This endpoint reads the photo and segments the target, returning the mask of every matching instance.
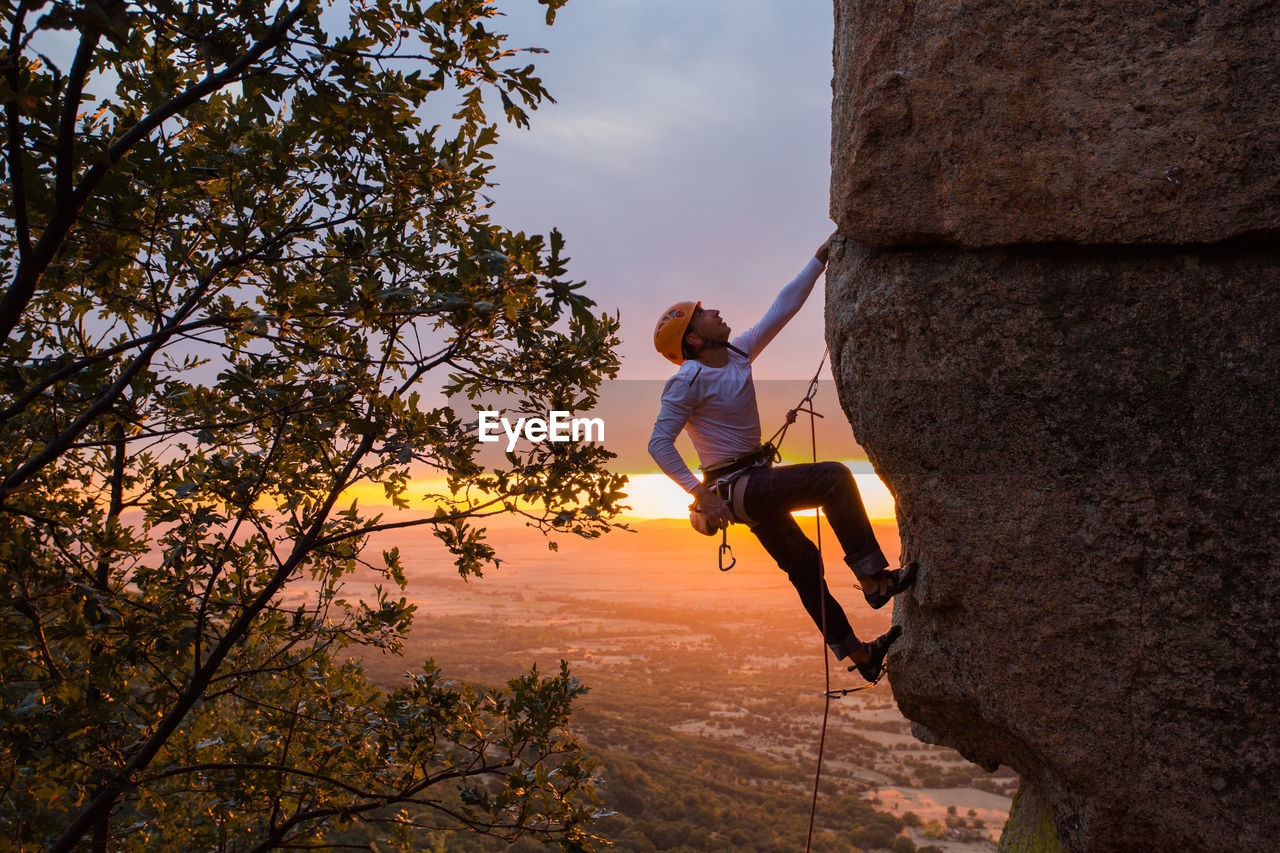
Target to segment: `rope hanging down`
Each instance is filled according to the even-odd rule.
[[[826,733],[828,726],[831,700],[874,687],[883,675],[883,669],[876,679],[856,688],[831,689],[830,662],[826,640],[826,604],[821,607],[821,635],[823,647],[824,679],[824,706],[805,852],[810,853],[816,816],[817,801],[822,771]],[[802,411],[810,416],[811,448],[812,462],[817,463],[816,444],[816,419],[824,416],[814,410],[812,404],[817,392],[820,375],[830,354],[827,347],[803,398],[798,405],[787,412],[783,424],[765,445],[773,447],[774,459],[781,460],[780,448],[789,427],[794,424]],[[819,561],[819,577],[820,591],[825,589],[825,568],[822,557],[821,516],[820,508],[815,508],[816,539]],[[719,549],[719,564],[721,571],[728,571],[736,562],[727,543],[727,527],[722,530],[722,542]],[[731,559],[728,566],[724,562],[726,555]]]
[[[816,816],[818,794],[822,771],[826,732],[828,725],[831,700],[873,687],[880,679],[884,671],[873,681],[859,687],[834,690],[831,687],[829,650],[826,641],[827,634],[825,596],[821,609],[821,630],[824,670],[824,708],[818,748],[817,761],[805,851],[810,853]],[[799,412],[807,412],[810,416],[812,461],[817,463],[816,444],[816,417],[824,417],[812,409],[812,402],[817,392],[819,377],[829,354],[829,347],[824,353],[817,370],[801,403],[787,413],[786,421],[770,441],[775,447],[779,447],[788,427],[795,422]],[[825,590],[825,567],[822,557],[821,519],[820,508],[815,508],[816,545],[818,551],[820,593]]]

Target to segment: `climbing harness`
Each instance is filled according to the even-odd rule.
[[[812,402],[818,390],[819,377],[829,355],[829,347],[824,353],[802,400],[786,413],[783,424],[768,441],[752,451],[701,469],[705,484],[728,504],[733,516],[738,522],[750,525],[755,522],[745,512],[745,490],[751,471],[770,466],[781,460],[780,447],[789,426],[795,423],[800,412],[809,413],[813,430],[814,418],[824,417],[813,409]],[[722,538],[718,553],[718,564],[721,571],[728,571],[737,563],[727,539],[727,526],[721,530]],[[708,535],[714,535],[715,530],[710,527],[695,505],[690,506],[690,522],[698,531]],[[727,554],[730,560],[726,567],[724,560]],[[816,463],[816,434],[814,443]]]
[[[734,519],[749,526],[755,522],[745,513],[744,502],[746,484],[751,471],[770,466],[777,457],[775,449],[770,445],[765,445],[751,452],[703,469],[705,484],[726,502]],[[731,547],[727,542],[727,526],[720,529],[722,539],[718,553],[718,564],[721,571],[729,571],[736,563]],[[717,531],[694,502],[690,507],[690,522],[694,529],[705,535],[714,536]],[[726,554],[731,561],[725,566]]]

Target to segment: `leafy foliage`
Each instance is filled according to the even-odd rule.
[[[61,2],[6,5],[0,88],[6,124],[0,239],[0,446],[0,572],[0,810],[18,845],[265,848],[322,839],[331,821],[363,819],[405,802],[436,812],[433,824],[586,843],[590,772],[563,726],[580,687],[567,675],[525,678],[484,696],[445,683],[432,667],[393,695],[379,696],[340,650],[355,643],[396,651],[413,616],[397,549],[371,564],[362,546],[373,531],[427,523],[464,574],[479,574],[495,555],[483,536],[484,516],[520,512],[541,529],[596,537],[612,527],[624,478],[607,471],[608,453],[592,445],[543,444],[509,455],[500,470],[480,464],[474,433],[440,392],[480,402],[502,393],[529,410],[589,408],[601,380],[616,373],[617,319],[600,313],[566,274],[563,238],[513,233],[489,221],[485,197],[499,128],[486,117],[495,97],[507,121],[521,126],[548,95],[530,65],[491,26],[499,11],[487,0],[357,0],[344,12],[312,2]],[[348,497],[354,487],[376,486],[394,508],[410,508],[413,479],[434,472],[448,481],[425,519],[372,516]],[[343,577],[363,567],[386,580],[368,602],[343,598]],[[73,58],[59,57],[54,36],[77,39]],[[542,0],[549,24],[565,0]],[[414,824],[395,820],[401,838]]]

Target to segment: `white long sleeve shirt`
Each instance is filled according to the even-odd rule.
[[[701,482],[685,463],[674,444],[682,428],[688,431],[703,469],[755,449],[761,444],[761,428],[750,364],[803,305],[825,266],[813,257],[795,279],[785,286],[761,320],[729,342],[745,356],[729,349],[727,365],[713,368],[694,360],[687,360],[666,383],[661,399],[661,408],[653,428],[648,448],[650,454],[665,473],[690,492]]]

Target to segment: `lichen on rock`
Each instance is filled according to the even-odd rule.
[[[1031,783],[1024,783],[1014,797],[1009,817],[1000,838],[1000,853],[1060,853],[1062,847],[1058,840],[1050,805]]]

